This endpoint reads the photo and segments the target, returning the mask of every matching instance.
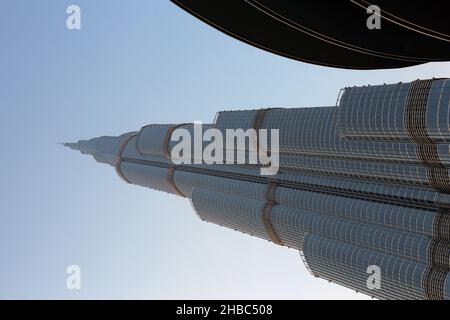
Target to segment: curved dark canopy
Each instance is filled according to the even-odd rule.
[[[380,0],[375,3],[381,8],[381,29],[371,30],[367,27],[369,1],[363,0],[328,1],[320,0],[306,1],[294,0],[171,0],[177,5],[206,23],[231,36],[249,44],[282,56],[310,63],[333,67],[356,69],[373,69],[406,67],[432,61],[443,61],[450,60],[450,24],[446,18],[447,1],[421,2],[423,9],[415,2],[400,0]]]

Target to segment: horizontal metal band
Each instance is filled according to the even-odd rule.
[[[435,218],[433,222],[433,238],[435,237],[437,238],[450,240],[450,209],[446,208],[438,208],[437,211]]]
[[[426,115],[428,100],[432,84],[434,80],[419,80],[412,82],[407,98],[405,106],[405,129],[410,139],[416,146],[418,160],[427,168],[427,173],[429,185],[436,190],[443,193],[450,193],[450,181],[448,171],[442,163],[438,151],[437,146],[427,131]]]
[[[283,246],[283,243],[277,234],[272,224],[271,217],[271,211],[275,203],[274,195],[277,187],[277,184],[273,182],[269,182],[267,186],[266,197],[266,202],[263,207],[262,214],[262,219],[267,233],[271,241],[276,244]]]
[[[169,127],[163,140],[163,154],[165,158],[169,160],[171,159],[170,152],[170,148],[169,143],[170,145],[171,137],[172,135],[174,130],[182,126],[189,124],[190,123],[184,123],[175,125]]]
[[[259,130],[261,127],[267,112],[268,111],[272,109],[260,109],[255,111],[257,112],[256,113],[253,121],[252,128],[256,130]]]
[[[274,203],[275,201],[275,191],[278,186],[277,183],[273,182],[269,182],[268,185],[266,192],[266,198],[265,198],[268,203]]]
[[[260,109],[256,110],[256,113],[253,122],[252,127],[258,134],[258,132],[261,128],[264,120],[268,111],[280,109],[281,108],[266,108],[264,109]],[[259,154],[260,147],[260,144],[259,137],[257,137],[257,143],[255,147]],[[268,151],[267,150],[267,155],[270,156],[270,152]]]
[[[424,165],[431,168],[445,168],[445,167],[442,163],[439,155],[437,145],[435,144],[418,144],[420,145],[416,145],[417,155],[419,161]]]
[[[424,292],[424,298],[430,300],[444,300],[444,285],[448,270],[435,268],[432,266],[428,265],[424,273],[422,280],[422,285]]]
[[[411,83],[411,86],[407,96],[405,107],[405,129],[411,141],[417,144],[429,144],[433,142],[427,131],[426,120],[426,112],[429,94],[432,86],[433,80],[416,80]]]
[[[168,168],[166,180],[167,182],[177,195],[178,195],[185,198],[187,197],[179,190],[174,181],[173,176],[176,169],[174,166],[169,166]]]
[[[431,187],[440,192],[445,193],[450,193],[450,181],[448,169],[444,168],[427,168],[427,174],[429,183]]]
[[[124,175],[121,170],[122,155],[129,141],[130,141],[139,134],[137,133],[133,133],[135,134],[131,134],[128,138],[127,137],[121,145],[118,152],[117,157],[116,155],[115,168],[116,172],[120,178],[124,181],[129,184],[131,183]]]
[[[448,272],[450,269],[450,240],[440,240],[442,239],[437,240],[431,239],[429,246],[428,259],[428,263],[439,268],[444,268]]]
[[[270,203],[266,203],[263,208],[263,210],[262,217],[265,228],[270,239],[273,243],[283,246],[282,242],[276,233],[273,227],[271,220],[271,211],[274,205],[274,204]]]

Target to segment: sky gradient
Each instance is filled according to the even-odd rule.
[[[118,135],[150,123],[212,122],[216,111],[265,107],[302,107],[334,105],[340,88],[347,86],[386,83],[450,76],[450,63],[435,63],[403,69],[382,71],[352,71],[315,66],[283,58],[246,45],[213,29],[185,13],[167,0],[76,0],[45,0],[39,1],[3,0],[0,13],[0,138],[2,153],[0,191],[0,298],[41,298],[86,299],[105,298],[143,299],[189,298],[194,299],[238,298],[257,299],[367,299],[362,295],[308,275],[297,251],[285,248],[199,220],[185,199],[123,183],[111,167],[98,164],[91,158],[62,147],[57,143],[106,135]],[[82,30],[66,29],[66,9],[71,3],[81,6]],[[71,291],[66,288],[66,267],[73,264],[81,266],[81,291]]]

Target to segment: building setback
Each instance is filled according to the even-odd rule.
[[[340,93],[338,105],[331,107],[249,110],[219,112],[213,124],[204,125],[204,128],[229,129],[279,129],[279,143],[280,169],[277,175],[262,176],[257,165],[197,164],[174,164],[170,158],[172,147],[171,136],[176,127],[193,131],[193,124],[154,124],[143,127],[139,132],[130,132],[117,137],[102,137],[64,144],[71,148],[93,156],[98,162],[112,165],[125,182],[150,188],[188,198],[200,219],[271,241],[276,244],[299,250],[308,270],[314,275],[380,299],[450,299],[450,79],[432,79],[396,84],[345,88]],[[378,266],[381,271],[381,287],[373,290],[367,286],[369,266]]]

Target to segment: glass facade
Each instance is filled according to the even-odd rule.
[[[279,145],[268,147],[279,152],[280,170],[275,176],[261,176],[259,165],[199,164],[175,164],[169,156],[176,142],[170,141],[175,128],[183,128],[193,134],[194,124],[153,124],[119,137],[103,137],[66,145],[83,153],[90,154],[98,161],[115,167],[118,173],[126,182],[188,198],[198,216],[203,220],[270,241],[276,244],[299,250],[310,272],[314,275],[380,299],[450,299],[450,155],[448,141],[450,137],[450,81],[446,79],[432,79],[399,84],[344,88],[337,107],[328,107],[225,111],[219,112],[212,124],[204,125],[203,129],[216,128],[225,135],[225,129],[279,129]],[[374,289],[367,285],[371,265],[381,269],[381,287]]]

